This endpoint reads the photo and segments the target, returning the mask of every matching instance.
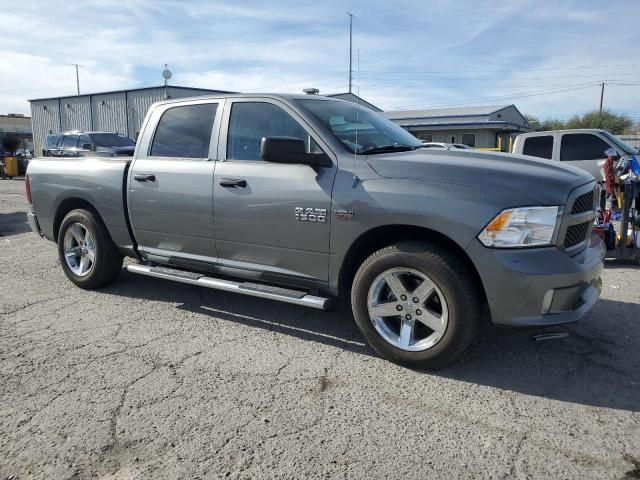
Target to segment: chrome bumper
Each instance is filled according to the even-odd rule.
[[[42,231],[38,222],[37,217],[33,212],[28,212],[27,215],[27,219],[30,226],[33,232],[38,234],[39,236],[43,237],[44,235]]]

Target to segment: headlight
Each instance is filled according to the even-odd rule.
[[[559,209],[556,205],[552,207],[526,207],[502,210],[483,230],[477,237],[485,246],[498,248],[543,246],[551,244],[558,217]]]

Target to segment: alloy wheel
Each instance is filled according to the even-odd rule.
[[[423,351],[433,347],[441,340],[445,333],[449,318],[447,303],[441,290],[429,276],[415,269],[403,268],[393,268],[383,272],[373,281],[368,293],[367,306],[370,319],[378,334],[386,341],[397,348],[407,351]]]
[[[95,262],[95,240],[87,228],[80,223],[74,223],[65,232],[63,247],[64,247],[64,258],[67,265],[73,274],[83,277],[89,274],[93,269]]]

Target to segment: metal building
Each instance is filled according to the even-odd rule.
[[[168,98],[192,97],[209,94],[224,94],[233,92],[174,86],[153,87],[69,96],[37,99],[30,100],[32,117],[33,140],[36,156],[41,154],[43,142],[48,134],[73,130],[90,131],[106,131],[123,133],[135,140],[147,111],[153,103]]]
[[[462,143],[475,148],[490,148],[505,151],[509,148],[510,139],[521,133],[531,130],[524,117],[514,105],[501,105],[497,106],[478,106],[397,111],[386,111],[381,114],[406,129],[420,139],[431,142]]]

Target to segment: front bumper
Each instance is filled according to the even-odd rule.
[[[28,212],[27,214],[27,218],[29,225],[34,233],[36,233],[42,237],[44,235],[41,228],[40,227],[37,217],[33,212]]]
[[[490,309],[493,323],[516,326],[549,326],[577,321],[589,311],[599,298],[601,289],[601,274],[606,248],[599,237],[592,235],[586,248],[572,257],[554,247],[530,249],[506,250],[485,248],[477,239],[466,249],[473,260],[483,283]]]

